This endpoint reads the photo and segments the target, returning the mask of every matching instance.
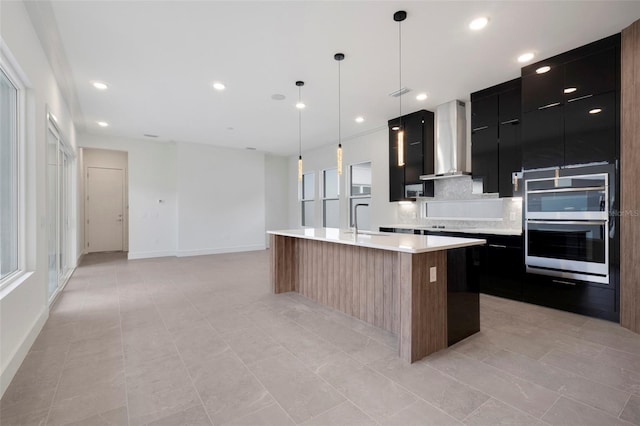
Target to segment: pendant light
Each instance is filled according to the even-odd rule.
[[[342,176],[342,156],[341,133],[341,71],[340,64],[343,59],[344,61],[345,55],[342,53],[335,53],[334,58],[338,64],[338,137],[337,160],[337,174]]]
[[[399,123],[397,127],[397,165],[401,167],[405,165],[404,152],[404,130],[402,124],[402,93],[403,89],[402,82],[402,38],[401,23],[406,19],[407,15],[406,11],[396,11],[393,16],[394,21],[398,22],[399,58],[399,88],[398,92],[399,106]]]
[[[299,147],[298,170],[298,181],[302,183],[303,169],[303,164],[301,152],[302,135],[301,124],[302,111],[303,107],[300,106],[303,105],[301,98],[301,87],[305,85],[303,81],[296,81],[296,85],[298,88],[298,101],[297,106],[299,114],[298,120],[299,128]]]

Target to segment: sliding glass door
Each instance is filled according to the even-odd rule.
[[[48,295],[51,303],[68,278],[71,271],[69,259],[69,236],[70,232],[69,207],[70,172],[72,159],[69,151],[65,145],[54,123],[50,119],[47,137],[47,163],[48,201]]]

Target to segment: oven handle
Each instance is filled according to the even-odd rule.
[[[527,219],[528,223],[551,224],[559,224],[582,225],[608,225],[608,220],[592,221],[587,221],[577,220],[573,221],[561,220],[547,221],[543,220]]]
[[[529,190],[526,192],[530,194],[543,193],[556,193],[569,192],[590,191],[594,191],[607,190],[607,186],[597,186],[595,187],[588,187],[556,188],[552,189],[534,190]]]

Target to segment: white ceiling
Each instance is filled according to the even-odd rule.
[[[342,64],[342,139],[382,128],[390,118],[398,116],[398,99],[387,96],[398,88],[398,24],[391,18],[396,10],[407,10],[408,16],[402,25],[403,47],[403,85],[413,90],[403,97],[403,114],[424,108],[433,110],[436,105],[454,99],[469,100],[469,93],[519,76],[521,65],[515,59],[521,52],[535,51],[537,61],[620,31],[640,17],[639,1],[519,1],[423,2],[319,1],[268,2],[227,1],[52,1],[52,8],[70,68],[81,112],[78,124],[91,133],[140,138],[146,133],[159,135],[158,141],[185,141],[240,148],[251,147],[279,154],[297,153],[298,133],[295,80],[305,80],[302,94],[307,106],[303,113],[303,150],[336,142],[338,134],[336,51],[347,55]],[[471,19],[483,14],[491,18],[486,30],[474,32],[467,28]],[[109,83],[109,91],[99,92],[89,84],[96,79]],[[211,83],[221,80],[228,88],[221,93],[212,89]],[[428,92],[427,101],[416,101],[416,93]],[[285,94],[284,101],[272,101],[271,94]],[[99,119],[111,123],[107,129],[96,126]],[[360,114],[367,120],[359,125],[353,119]]]

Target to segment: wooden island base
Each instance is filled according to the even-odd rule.
[[[411,363],[439,350],[446,348],[450,342],[448,338],[447,291],[447,250],[409,253],[271,234],[271,280],[274,293],[295,291],[308,298],[398,335],[400,357]],[[479,318],[473,318],[468,335],[479,330]],[[436,267],[435,282],[430,282],[430,270]]]

